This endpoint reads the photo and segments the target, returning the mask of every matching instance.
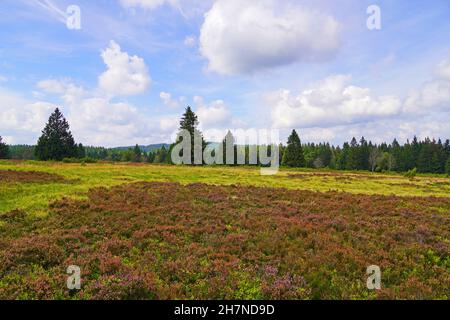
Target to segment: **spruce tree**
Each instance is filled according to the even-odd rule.
[[[76,147],[77,147],[77,158],[81,159],[86,157],[86,151],[84,147],[80,142]]]
[[[446,172],[449,176],[450,174],[450,156],[449,156],[446,162]]]
[[[235,144],[235,139],[231,131],[228,131],[225,137],[222,142],[223,158],[223,164],[227,164],[233,165],[237,164],[237,152]],[[228,163],[229,161],[227,163],[227,151],[231,151],[230,154],[229,159],[233,163]],[[231,147],[232,145],[232,149],[230,148],[232,150],[227,150],[227,142]]]
[[[133,150],[134,158],[134,162],[141,162],[142,153],[140,147],[136,144]]]
[[[1,136],[0,137],[0,159],[5,159],[9,158],[10,154],[10,151],[8,145],[5,144],[7,143],[4,143]]]
[[[432,171],[432,163],[433,153],[431,141],[427,138],[423,143],[421,146],[420,151],[417,162],[417,168],[418,172],[425,173],[433,172]]]
[[[305,161],[303,152],[300,139],[296,131],[294,129],[288,139],[287,146],[284,152],[282,163],[283,166],[294,167],[302,167],[305,165]]]
[[[368,170],[369,168],[369,159],[370,149],[368,144],[364,137],[362,137],[360,141],[360,145],[358,155],[358,169],[361,170]]]
[[[199,123],[198,118],[192,110],[190,106],[188,106],[185,111],[180,121],[180,130],[186,130],[189,132],[191,139],[191,164],[194,164],[194,153],[195,151],[194,138],[197,133],[201,138],[201,149],[202,153],[207,144],[203,138],[201,131],[197,129]],[[177,144],[183,140],[179,134],[175,144]],[[173,147],[171,147],[170,150],[171,152]],[[171,156],[169,160],[171,163]]]
[[[355,170],[359,168],[360,157],[359,156],[359,146],[355,137],[353,137],[350,143],[348,156],[346,164],[345,169],[350,170]]]
[[[49,118],[48,122],[42,132],[42,134],[38,141],[35,151],[36,158],[40,160],[55,160],[60,161],[66,157],[77,157],[77,149],[73,137],[69,129],[69,125],[63,115],[57,107]]]

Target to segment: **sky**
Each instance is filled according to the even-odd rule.
[[[199,117],[200,126],[208,139],[215,140],[213,132],[242,129],[279,129],[281,140],[286,139],[292,129],[297,129],[303,142],[329,142],[339,145],[355,136],[378,142],[397,140],[404,142],[414,136],[450,139],[450,2],[446,0],[423,1],[419,0],[378,1],[352,0],[111,0],[84,1],[68,0],[2,0],[0,7],[0,134],[9,144],[34,144],[52,111],[58,106],[69,121],[75,140],[85,145],[116,146],[170,142],[176,132],[184,108],[189,105]]]

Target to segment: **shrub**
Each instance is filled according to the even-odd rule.
[[[65,163],[82,163],[80,164],[87,163],[95,163],[99,162],[95,159],[89,157],[79,158],[67,157],[69,158],[64,158],[62,161]]]
[[[411,179],[409,180],[413,180],[416,177],[417,173],[417,169],[415,168],[412,169],[408,171],[404,174],[405,177]]]

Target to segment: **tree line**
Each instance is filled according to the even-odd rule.
[[[350,142],[346,142],[341,146],[334,146],[327,143],[312,143],[302,144],[297,131],[293,130],[289,137],[286,145],[279,144],[279,159],[282,166],[297,168],[327,168],[339,170],[366,170],[374,172],[394,171],[403,172],[415,169],[422,173],[450,173],[450,139],[444,141],[431,139],[419,140],[415,137],[401,146],[396,139],[390,144],[385,143],[377,144],[368,141],[363,137],[358,141],[354,136]],[[65,161],[69,162],[107,160],[112,161],[162,163],[172,163],[171,156],[173,147],[180,142],[180,137],[166,149],[164,145],[160,148],[145,153],[138,144],[133,148],[124,149],[96,147],[85,147],[80,143],[76,144],[70,131],[68,122],[58,108],[51,115],[38,140],[36,146],[19,145],[9,146],[0,138],[0,159],[10,158]],[[203,149],[210,145],[204,139],[198,128],[198,118],[191,108],[187,107],[180,121],[180,129],[187,130],[193,136],[195,132],[200,135]],[[260,165],[258,158],[253,164],[248,157],[250,145],[240,148],[235,144],[233,134],[229,131],[223,140],[224,164],[226,156],[225,141],[233,141],[234,157],[244,149],[246,164]],[[194,151],[194,144],[192,140],[191,157]],[[259,149],[261,146],[252,146]]]

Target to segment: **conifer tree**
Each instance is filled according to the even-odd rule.
[[[197,128],[199,123],[197,115],[193,112],[190,106],[188,106],[185,111],[180,121],[180,130],[186,130],[189,132],[191,139],[191,164],[194,164],[195,141],[194,140],[195,135],[199,135],[201,138],[201,149],[202,153],[207,144],[204,139],[201,131]],[[182,141],[181,135],[178,135],[175,145]],[[171,146],[169,150],[172,151],[173,146]],[[171,162],[171,156],[169,159]]]
[[[38,141],[35,151],[36,158],[40,160],[56,160],[60,161],[66,157],[76,157],[78,149],[75,143],[72,135],[70,131],[68,122],[58,108],[56,108],[49,118],[48,122],[42,132],[42,134]]]
[[[7,143],[4,143],[1,136],[0,137],[0,159],[5,159],[9,158],[10,154],[10,151],[8,145],[5,144]]]
[[[283,166],[294,167],[302,167],[305,165],[305,161],[303,152],[300,139],[296,131],[294,129],[288,139],[287,146],[284,152],[282,163]]]
[[[446,173],[450,175],[450,156],[449,156],[446,162]]]
[[[223,164],[237,164],[237,152],[235,144],[235,139],[231,131],[228,131],[223,141],[222,140],[223,160]],[[227,152],[229,152],[229,154],[228,158],[231,158],[227,162]],[[227,143],[229,146],[229,151],[227,148]],[[231,163],[227,163],[229,162],[233,162]]]
[[[134,158],[134,162],[141,162],[142,153],[140,147],[136,144],[133,150]]]

